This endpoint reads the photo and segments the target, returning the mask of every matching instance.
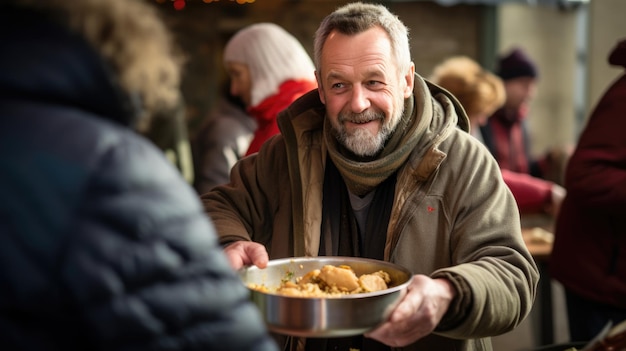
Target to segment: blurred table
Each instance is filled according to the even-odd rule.
[[[541,345],[548,345],[554,343],[553,307],[551,278],[549,274],[548,265],[548,260],[551,253],[554,239],[553,233],[542,227],[533,227],[531,228],[522,228],[522,235],[530,253],[533,257],[539,270],[540,278],[538,285],[540,316],[540,341]]]
[[[547,261],[551,253],[553,244],[553,234],[545,229],[538,227],[534,228],[522,228],[522,235],[529,251],[533,257],[537,261]]]

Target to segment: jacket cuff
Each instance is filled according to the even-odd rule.
[[[435,330],[441,332],[451,330],[458,326],[464,321],[472,307],[473,301],[471,290],[465,279],[458,275],[450,272],[438,272],[431,278],[436,279],[442,278],[448,280],[453,286],[457,292],[455,297],[451,302],[448,309]]]

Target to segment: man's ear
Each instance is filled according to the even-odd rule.
[[[414,86],[415,72],[415,66],[413,62],[411,62],[410,66],[404,77],[406,84],[404,91],[404,98],[408,98],[412,94]]]
[[[320,76],[319,77],[318,71],[315,71],[315,75],[318,87],[318,92],[320,99],[323,104],[325,104],[325,100],[323,88]]]

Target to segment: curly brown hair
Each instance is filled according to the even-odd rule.
[[[144,130],[148,127],[150,118],[160,111],[172,109],[180,102],[180,84],[183,55],[174,44],[169,30],[158,14],[155,7],[148,5],[145,1],[133,0],[82,0],[78,1],[56,0],[11,0],[14,4],[26,6],[49,13],[52,18],[65,25],[72,31],[82,35],[103,58],[112,69],[121,88],[129,94],[135,94],[140,97],[142,110],[138,130]]]
[[[435,68],[429,80],[447,90],[457,98],[469,116],[482,115],[491,115],[493,112],[504,104],[506,96],[504,85],[501,79],[494,74],[484,69],[476,62],[470,58],[465,56],[456,56],[447,59],[437,66]]]

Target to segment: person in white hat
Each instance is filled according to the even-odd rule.
[[[314,72],[315,70],[312,60],[298,39],[281,27],[273,23],[258,23],[246,27],[237,32],[228,42],[225,48],[223,60],[231,80],[231,94],[242,99],[246,106],[247,112],[257,121],[257,127],[252,141],[246,153],[247,155],[257,152],[263,143],[272,136],[279,133],[276,115],[303,94],[317,88]]]

